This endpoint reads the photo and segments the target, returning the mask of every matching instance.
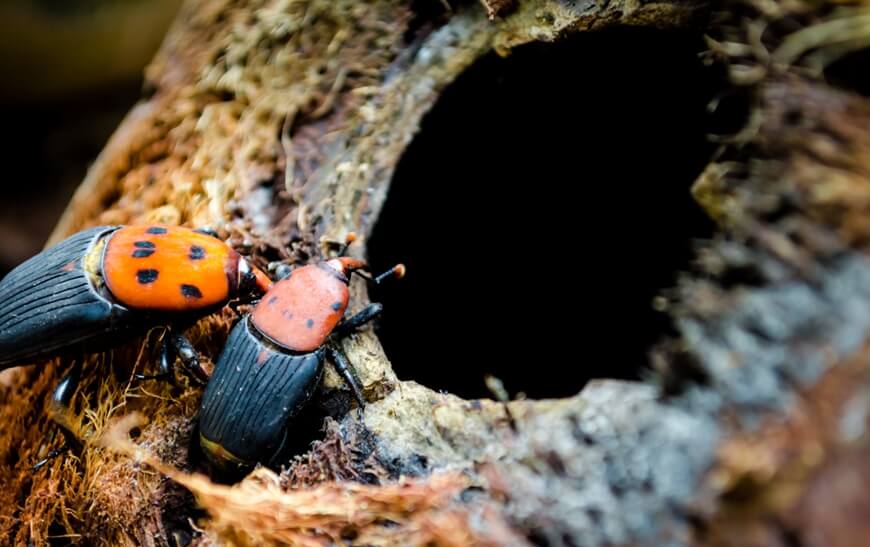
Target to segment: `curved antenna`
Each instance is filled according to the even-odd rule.
[[[348,248],[353,242],[357,240],[357,235],[354,231],[347,232],[345,243],[339,248],[338,257],[341,257],[346,255]]]
[[[376,276],[372,277],[371,274],[356,270],[351,272],[361,277],[371,284],[378,285],[387,279],[391,278],[400,279],[404,277],[406,273],[406,266],[400,262],[388,270]]]
[[[361,277],[371,284],[378,285],[388,278],[394,278],[399,279],[403,278],[406,272],[405,264],[399,263],[388,270],[374,277],[369,273],[355,269],[350,272]],[[358,239],[356,232],[351,231],[347,233],[345,242],[339,249],[338,257],[345,256],[350,245]]]

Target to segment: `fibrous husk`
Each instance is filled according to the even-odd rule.
[[[673,317],[678,334],[655,354],[655,382],[593,382],[575,397],[550,401],[465,400],[396,378],[373,333],[364,330],[343,343],[359,371],[369,403],[363,413],[347,412],[351,399],[331,372],[318,398],[333,417],[321,441],[279,473],[260,468],[236,486],[218,485],[191,471],[190,446],[200,390],[129,381],[131,371],[155,366],[151,350],[159,333],[98,358],[88,356],[74,424],[86,442],[81,455],[60,457],[35,474],[29,465],[59,441],[45,438],[47,395],[69,361],[58,360],[3,376],[0,499],[9,508],[0,525],[12,542],[44,544],[50,535],[87,543],[224,544],[299,543],[418,544],[680,545],[850,544],[867,534],[855,511],[867,506],[866,427],[868,417],[866,339],[870,323],[870,265],[866,257],[867,99],[825,85],[811,69],[863,44],[863,6],[756,2],[732,5],[711,23],[710,59],[729,63],[733,84],[746,87],[750,110],[744,130],[728,139],[695,188],[700,202],[721,225],[721,233],[698,249],[698,271],[685,277],[661,304]],[[218,1],[189,1],[148,73],[150,95],[131,112],[89,174],[55,233],[57,238],[93,223],[164,222],[211,226],[262,267],[274,260],[301,262],[320,256],[352,230],[362,235],[361,251],[387,193],[392,171],[424,115],[446,84],[485,53],[611,25],[685,26],[698,21],[699,6],[691,3],[524,2],[491,22],[480,5],[462,6],[420,26],[412,4],[402,2]],[[228,310],[202,321],[188,333],[206,358],[216,355],[236,315]],[[103,434],[116,417],[146,415],[148,423],[121,421],[113,436]],[[365,301],[365,288],[354,283],[355,306]]]

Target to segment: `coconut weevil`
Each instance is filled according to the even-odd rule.
[[[361,390],[347,359],[336,346],[337,340],[376,317],[382,310],[381,304],[370,304],[352,317],[343,319],[349,300],[348,283],[353,272],[376,284],[391,276],[403,277],[405,269],[401,264],[374,278],[364,273],[366,261],[347,257],[339,257],[295,269],[266,293],[250,314],[243,317],[233,329],[216,363],[213,374],[204,392],[200,414],[200,445],[209,462],[222,473],[233,474],[246,470],[256,463],[270,463],[280,452],[286,440],[289,422],[309,400],[322,376],[324,360],[327,356],[353,392],[360,406],[365,405]]]
[[[186,327],[198,319],[221,308],[231,299],[246,298],[268,291],[272,284],[268,277],[212,234],[179,227],[156,225],[138,226],[101,226],[82,231],[20,264],[0,281],[0,370],[61,354],[74,355],[102,351],[121,344],[126,338],[142,334],[154,326]],[[203,382],[207,377],[200,367],[197,353],[181,333],[170,330],[160,349],[160,376],[139,378],[174,377],[171,370],[176,357]],[[79,379],[81,362],[77,363],[58,385],[52,399],[54,418],[60,425],[70,445],[78,443],[61,419],[67,410]]]

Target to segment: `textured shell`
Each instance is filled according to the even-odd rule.
[[[279,449],[286,433],[288,422],[310,399],[322,374],[324,358],[324,350],[301,354],[289,354],[269,349],[251,332],[252,326],[246,317],[234,327],[215,366],[214,372],[204,392],[200,414],[200,435],[244,462],[268,462]],[[203,449],[212,460],[222,464],[221,459],[203,443]]]
[[[224,303],[235,293],[239,255],[223,242],[211,236],[182,227],[145,225],[124,227],[113,234],[107,244],[102,263],[103,276],[112,295],[118,302],[132,309],[168,312],[183,312],[205,310]]]
[[[22,263],[0,281],[0,368],[7,368],[28,360],[51,355],[105,335],[126,312],[97,294],[83,269],[82,259],[101,237],[117,229],[117,227],[102,226],[80,232]]]
[[[313,351],[322,345],[342,318],[348,303],[349,295],[347,284],[326,267],[319,265],[310,265],[295,269],[289,277],[276,283],[255,308],[251,317],[258,330],[280,345],[294,351]]]

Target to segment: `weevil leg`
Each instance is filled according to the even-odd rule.
[[[199,359],[199,355],[193,346],[183,334],[175,333],[168,327],[160,348],[159,369],[160,373],[156,375],[148,375],[136,374],[135,379],[140,380],[167,380],[179,387],[174,371],[174,365],[176,358],[180,358],[184,367],[198,384],[205,385],[208,380],[208,375],[201,365]]]
[[[164,380],[169,381],[178,387],[173,371],[173,365],[176,357],[175,348],[170,340],[171,334],[167,329],[160,347],[159,356],[159,366],[160,374],[152,375],[135,374],[134,378],[141,381],[148,380]]]
[[[175,333],[170,333],[169,337],[172,345],[177,355],[181,360],[184,367],[191,375],[198,384],[206,385],[210,377],[200,363],[199,354],[191,343],[183,334]]]
[[[82,367],[81,362],[76,362],[73,367],[61,380],[56,387],[52,397],[50,416],[60,428],[66,440],[67,444],[79,449],[81,448],[81,443],[76,435],[72,430],[69,424],[71,413],[70,404],[80,382],[81,372]]]
[[[331,360],[336,370],[342,377],[352,392],[358,403],[361,408],[365,406],[365,401],[360,383],[352,366],[348,360],[341,351],[330,345],[326,346],[327,353]]]
[[[344,336],[363,325],[371,321],[381,314],[383,309],[383,305],[379,303],[371,303],[357,313],[341,322],[335,327],[334,332],[338,337]]]
[[[35,471],[41,468],[52,459],[62,454],[71,448],[81,450],[82,444],[70,426],[71,409],[70,404],[79,384],[81,375],[81,362],[76,362],[71,370],[60,380],[53,393],[49,413],[51,418],[60,429],[64,437],[64,443],[60,448],[52,450],[44,459],[36,463],[31,469]]]

